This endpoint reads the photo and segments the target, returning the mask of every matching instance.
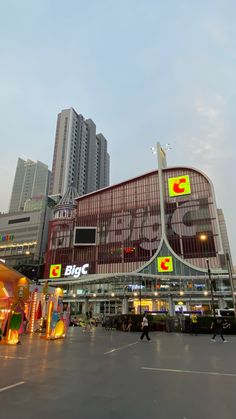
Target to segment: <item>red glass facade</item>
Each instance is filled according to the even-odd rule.
[[[50,228],[45,277],[48,275],[50,264],[57,263],[82,265],[87,262],[90,266],[89,273],[110,273],[131,272],[138,269],[154,255],[160,243],[162,237],[158,172],[154,171],[150,173],[78,198],[77,203],[76,220],[52,220]],[[166,235],[170,245],[176,254],[196,267],[205,268],[205,259],[210,258],[212,268],[221,268],[217,253],[222,249],[213,189],[208,179],[198,171],[185,167],[165,169],[163,173],[164,185],[165,228]],[[73,247],[73,231],[75,225],[82,227],[97,227],[96,246]],[[191,192],[178,196],[170,196],[167,179],[181,176],[189,176]],[[200,237],[204,233],[207,238],[204,242]]]
[[[65,266],[70,263],[73,258],[73,236],[75,224],[75,219],[55,219],[49,222],[48,243],[45,261],[45,266],[44,277],[49,278],[50,265],[59,263]]]

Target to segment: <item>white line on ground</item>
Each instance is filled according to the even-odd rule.
[[[126,345],[121,347],[115,348],[111,350],[104,353],[105,354],[109,354],[114,352],[117,351],[124,349],[137,344],[138,342],[137,340],[136,342],[129,344]]]
[[[7,359],[21,359],[19,360],[28,359],[25,357],[21,357],[7,356],[0,355],[0,358]]]
[[[140,369],[147,370],[158,371],[162,372],[181,373],[200,374],[210,375],[219,376],[223,376],[236,377],[236,374],[229,373],[225,373],[206,371],[201,371],[187,370],[171,369],[155,368],[147,367],[143,367]]]
[[[15,387],[22,385],[26,382],[22,381],[17,383],[16,383],[12,385],[1,388],[0,387],[0,392],[2,392]]]

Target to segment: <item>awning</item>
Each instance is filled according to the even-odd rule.
[[[17,283],[20,278],[25,277],[23,274],[8,266],[4,263],[0,261],[0,281],[4,283],[9,283],[13,284]],[[26,279],[30,282],[30,281],[27,277]]]
[[[30,280],[21,273],[8,266],[4,263],[0,261],[0,299],[1,305],[5,305],[9,298],[12,298],[14,295],[25,299],[28,297],[29,287]]]

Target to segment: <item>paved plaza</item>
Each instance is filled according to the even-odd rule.
[[[152,340],[148,342],[139,340],[140,333],[127,333],[116,331],[106,331],[99,326],[91,332],[83,332],[82,328],[70,328],[66,340],[46,341],[36,336],[23,336],[21,346],[0,346],[0,419],[66,419],[80,418],[85,419],[137,419],[151,418],[164,419],[234,419],[236,414],[236,336],[229,336],[229,342],[224,344],[220,341],[212,343],[209,335],[194,336],[183,334],[174,334],[162,332],[150,334]]]

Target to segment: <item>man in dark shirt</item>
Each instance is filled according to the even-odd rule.
[[[211,341],[216,342],[216,338],[217,334],[220,335],[221,338],[224,343],[228,341],[223,337],[223,328],[229,326],[227,322],[220,318],[214,318],[212,323],[211,328],[213,330],[213,334],[214,333],[212,338]]]

